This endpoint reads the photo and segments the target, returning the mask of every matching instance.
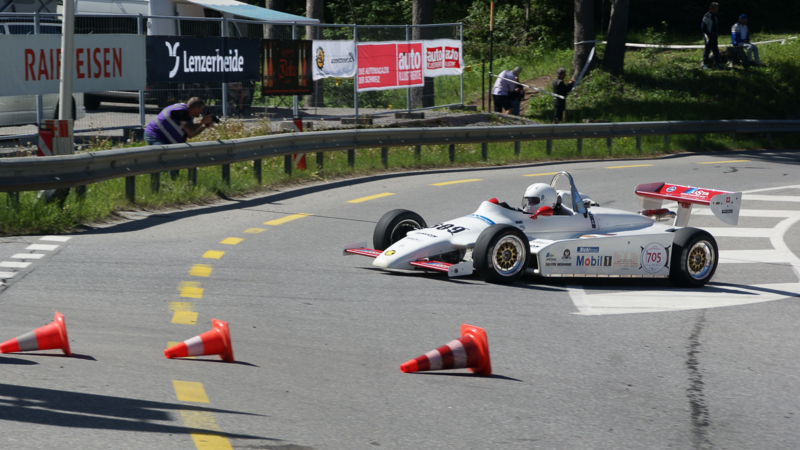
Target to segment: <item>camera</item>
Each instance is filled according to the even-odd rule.
[[[212,115],[212,122],[215,123],[220,123],[220,118],[214,115]]]

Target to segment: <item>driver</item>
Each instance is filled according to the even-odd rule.
[[[522,199],[522,211],[531,214],[535,213],[540,207],[549,206],[554,210],[556,209],[557,199],[557,194],[554,188],[547,184],[543,183],[536,183],[529,186],[526,190]]]

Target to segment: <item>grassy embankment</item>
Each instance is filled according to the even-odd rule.
[[[769,44],[761,46],[761,57],[767,68],[704,71],[699,68],[700,51],[671,51],[649,50],[628,52],[624,77],[615,78],[600,70],[594,70],[568,99],[568,122],[580,122],[584,120],[625,121],[746,119],[800,119],[800,108],[796,103],[800,81],[800,41],[794,40],[783,45]],[[199,168],[197,187],[187,183],[185,170],[176,181],[164,175],[160,193],[151,193],[148,176],[137,177],[137,197],[135,207],[125,200],[123,178],[90,185],[83,202],[71,195],[64,204],[44,204],[33,191],[20,193],[18,203],[9,195],[0,193],[0,235],[60,232],[112,217],[115,211],[135,209],[153,209],[214,201],[217,197],[245,195],[280,185],[372,173],[383,171],[379,149],[357,150],[355,169],[347,167],[346,152],[325,153],[324,172],[315,169],[313,154],[308,158],[309,171],[296,171],[292,177],[284,175],[282,157],[263,160],[263,185],[254,181],[252,163],[232,164],[230,187],[222,182],[219,167]],[[583,158],[617,158],[653,155],[667,152],[730,149],[730,136],[709,135],[699,147],[694,136],[675,136],[667,150],[661,136],[643,138],[642,152],[636,151],[634,139],[616,138],[610,151],[604,139],[584,140],[582,152],[578,154],[574,141],[554,141],[552,154],[546,154],[544,142],[523,142],[519,157],[514,156],[512,144],[491,145],[487,163],[481,160],[479,146],[458,146],[456,164],[464,166],[498,165],[510,163]],[[531,54],[524,58],[500,58],[493,63],[497,69],[522,65],[525,69],[522,78],[531,79],[553,73],[558,66],[570,67],[572,51],[555,51],[547,54]],[[447,146],[430,146],[423,149],[421,160],[415,160],[413,148],[395,148],[390,151],[390,169],[450,167]],[[232,121],[224,126],[201,136],[201,140],[228,139],[268,133],[266,124],[247,132],[242,124]],[[437,104],[459,102],[457,77],[436,78]],[[553,111],[550,97],[531,97],[528,117],[547,124]],[[471,72],[465,74],[465,102],[481,96],[481,67],[473,64]],[[736,148],[765,148],[764,136],[737,136]],[[771,148],[796,148],[800,143],[798,137],[772,136]],[[89,151],[101,151],[111,146],[101,142]],[[786,37],[760,35],[758,40]]]

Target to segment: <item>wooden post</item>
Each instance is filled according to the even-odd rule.
[[[449,147],[449,159],[452,164],[453,162],[454,164],[456,155],[455,148],[455,144],[450,144]]]
[[[160,189],[160,176],[161,174],[162,173],[159,172],[151,174],[151,183],[150,181],[151,192],[156,193],[158,193]]]
[[[382,164],[385,169],[388,169],[389,164],[388,157],[388,147],[384,147],[382,148],[381,149],[381,160]]]
[[[231,181],[230,164],[223,164],[222,167],[222,178],[224,183],[229,186],[231,185]]]
[[[262,170],[262,159],[257,159],[253,161],[253,169],[254,175],[258,184],[262,184],[263,179]]]

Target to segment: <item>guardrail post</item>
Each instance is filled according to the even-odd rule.
[[[415,146],[415,161],[419,163],[421,160],[421,148],[423,148],[419,145]]]
[[[732,133],[731,134],[731,138],[732,144],[735,144],[736,140],[736,133],[734,132]]]
[[[170,172],[170,176],[172,180],[177,180],[179,176],[180,172],[180,170],[171,170]]]
[[[485,143],[481,143],[481,156],[483,161],[489,160],[488,159],[488,142],[483,142]]]
[[[191,168],[187,170],[187,174],[188,180],[193,186],[196,186],[197,184],[198,169],[196,168]]]
[[[584,139],[581,138],[577,139],[577,151],[578,153],[582,153],[583,141],[583,140]]]
[[[388,159],[388,147],[384,147],[382,148],[381,149],[381,160],[382,164],[385,169],[388,169],[389,162]]]
[[[317,170],[322,171],[324,167],[324,152],[317,152],[316,155],[316,160]]]
[[[766,135],[766,144],[769,146],[771,143],[771,132],[767,132]]]
[[[229,186],[231,185],[231,181],[230,164],[223,164],[222,167],[222,178],[224,183]]]
[[[664,138],[664,144],[666,149],[669,150],[670,146],[670,135],[665,135]]]
[[[608,137],[607,139],[606,137],[606,144],[609,151],[613,150],[612,149],[612,138]]]
[[[637,151],[641,152],[641,136],[636,136],[636,147]]]
[[[350,168],[354,168],[355,162],[355,149],[349,149],[351,150],[347,150],[347,157],[348,165]]]
[[[86,185],[80,185],[82,186],[77,186],[75,189],[76,196],[79,202],[80,201],[84,201],[86,196],[87,189]]]
[[[452,164],[453,162],[454,164],[456,155],[455,148],[455,144],[450,144],[449,147],[449,159]]]
[[[161,174],[162,173],[159,172],[151,174],[151,183],[150,181],[151,192],[156,193],[160,192],[160,182]]]
[[[515,141],[514,144],[514,155],[518,157],[520,154],[521,146],[521,142],[517,141]]]
[[[254,175],[258,184],[262,184],[263,179],[262,174],[262,159],[258,159],[253,161],[253,167]]]
[[[547,155],[551,155],[553,146],[553,141],[551,140],[547,140],[546,143],[546,153]]]
[[[702,145],[702,134],[698,133],[696,135],[696,143],[698,147]]]
[[[285,174],[290,176],[292,175],[293,163],[292,155],[285,155],[284,158],[284,168]]]
[[[135,203],[136,199],[135,190],[135,176],[129,176],[125,178],[125,195],[127,200],[132,203]]]
[[[7,192],[7,202],[9,206],[14,207],[19,207],[20,203],[19,196],[19,192]]]

